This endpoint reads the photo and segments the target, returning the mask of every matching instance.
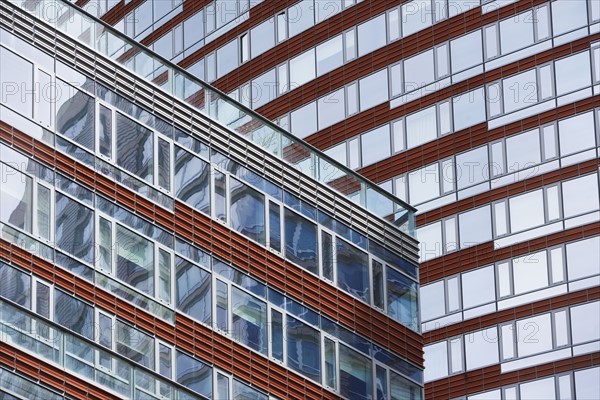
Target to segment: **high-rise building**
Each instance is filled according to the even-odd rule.
[[[63,0],[19,1],[0,0],[0,397],[13,399],[85,398],[190,399],[362,399],[385,398],[419,400],[423,398],[423,345],[418,314],[418,243],[415,237],[415,210],[349,169],[161,57],[165,49],[156,44],[151,51],[121,33]],[[141,33],[147,23],[158,36],[158,17],[169,13],[167,47],[176,50],[171,24],[189,13],[186,32],[208,49],[203,12],[199,17],[192,12],[202,1],[173,5],[170,0],[125,3],[105,2],[87,3],[112,16],[134,7],[134,22],[122,25]],[[228,0],[214,8],[235,6],[239,3]],[[259,45],[251,41],[254,50],[247,55],[256,57]],[[213,47],[225,38],[216,33]],[[276,2],[255,7],[280,7]]]
[[[421,245],[421,324],[425,345],[425,397],[432,399],[600,399],[599,339],[600,229],[598,162],[600,139],[600,2],[591,0],[439,0],[168,1],[158,0],[102,1],[78,0],[76,4],[272,121],[417,208],[416,229]],[[384,212],[388,204],[368,200],[367,204]],[[357,193],[345,191],[356,202],[365,200]]]

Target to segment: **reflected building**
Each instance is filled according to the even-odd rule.
[[[204,82],[207,78],[168,61],[162,50],[180,46],[165,21],[189,15],[185,36],[199,49],[210,49],[207,33],[219,44],[230,30],[252,23],[250,13],[279,4],[228,1],[216,3],[170,1],[11,1],[0,1],[0,163],[0,397],[22,399],[81,398],[186,399],[424,399],[423,339],[419,315],[419,270],[414,208],[278,125],[254,112],[239,93],[229,96]],[[265,13],[259,29],[264,39],[241,35],[239,41],[253,47],[238,53],[249,62],[275,45],[275,36],[267,38],[276,21]],[[312,28],[313,5],[300,4],[297,25],[286,25],[285,34],[291,37]],[[229,44],[213,72],[223,76],[239,66]],[[139,36],[162,30],[171,32],[156,46]],[[123,15],[128,24],[97,19]]]
[[[420,329],[423,333],[425,362],[425,398],[437,399],[474,399],[600,398],[599,340],[600,226],[598,163],[600,144],[600,2],[588,0],[419,0],[391,2],[362,0],[242,1],[143,1],[77,0],[77,5],[243,104],[416,208],[416,230],[420,245]],[[415,314],[416,283],[400,271],[377,262],[349,241],[341,241],[310,223],[311,214],[265,205],[265,222],[239,214],[247,204],[263,203],[260,194],[248,189],[228,216],[237,231],[259,241],[278,244],[289,260],[334,283],[348,294],[383,310],[406,326]],[[284,151],[283,158],[331,183],[353,201],[400,223],[404,215],[390,215],[391,201],[355,189],[358,183],[323,160],[316,167],[294,146],[281,146],[270,132],[251,128],[238,119],[235,125],[261,147]],[[376,398],[406,398],[392,386],[395,375],[380,376],[374,366]],[[206,106],[206,97],[198,96],[195,84],[182,78],[181,95],[197,106]],[[323,374],[345,388],[363,372],[343,377]],[[335,358],[341,365],[350,359],[360,361],[338,345]],[[271,216],[292,222],[273,234]],[[300,356],[294,356],[289,368],[301,368]],[[321,257],[334,249],[331,263]],[[372,265],[369,271],[361,267],[368,258]]]

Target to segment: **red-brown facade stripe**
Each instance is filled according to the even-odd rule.
[[[467,333],[483,329],[503,323],[540,314],[564,307],[572,306],[600,299],[600,287],[594,287],[577,291],[519,306],[495,312],[444,327],[424,333],[425,344],[427,345],[435,342]]]
[[[448,276],[471,270],[480,266],[488,265],[500,261],[538,251],[560,244],[582,239],[600,234],[600,221],[529,240],[505,247],[496,249],[492,240],[484,243],[444,255],[440,257],[421,263],[420,268],[420,281],[422,285],[430,283]]]
[[[421,226],[455,214],[471,209],[499,200],[533,190],[568,179],[598,171],[598,166],[600,163],[600,158],[595,159],[576,164],[523,180],[464,199],[422,214],[418,215],[416,221],[416,226]]]
[[[278,364],[225,337],[205,326],[177,313],[175,326],[169,324],[78,277],[0,238],[0,256],[11,263],[44,279],[94,305],[108,311],[167,342],[174,344],[179,348],[197,356],[271,394],[282,398],[286,397],[308,399],[314,398],[335,399],[340,398],[311,381],[295,374]]]
[[[315,133],[305,139],[309,143],[320,149],[324,149],[364,132],[441,101],[491,82],[537,66],[557,58],[569,55],[589,48],[590,43],[600,38],[600,34],[596,34],[575,41],[487,72],[450,86],[398,107],[389,109],[389,101],[346,119],[332,126]],[[266,115],[267,118],[274,118],[294,108],[288,107],[284,110],[278,111],[277,115]],[[259,108],[258,112],[263,114]]]
[[[68,373],[64,370],[47,363],[32,355],[3,342],[0,342],[0,364],[4,365],[8,369],[28,377],[34,381],[39,382],[53,388],[58,391],[63,393],[72,398],[94,400],[108,399],[115,398],[114,395],[95,386],[82,379]]]
[[[418,334],[342,291],[328,284],[306,271],[288,262],[203,214],[175,200],[175,212],[172,213],[158,206],[59,152],[0,121],[0,138],[35,158],[55,167],[60,171],[78,181],[83,183],[159,225],[176,233],[240,268],[268,284],[301,301],[332,319],[356,331],[383,347],[387,348],[417,364],[422,366],[422,337]]]
[[[504,386],[535,379],[545,378],[553,375],[574,370],[592,367],[600,364],[600,352],[584,355],[540,365],[502,374],[500,368],[499,364],[484,368],[453,376],[440,380],[425,384],[425,399],[447,400],[479,392],[491,390]]]
[[[541,125],[588,111],[596,107],[600,107],[600,96],[595,96],[569,104],[490,130],[485,122],[440,138],[403,152],[361,169],[357,172],[374,182],[379,183],[399,175],[425,166],[442,159],[508,136],[536,128]]]

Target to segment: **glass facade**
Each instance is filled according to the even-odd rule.
[[[108,397],[250,399],[282,398],[305,386],[323,398],[399,398],[423,399],[423,376],[418,309],[418,272],[413,209],[342,166],[225,97],[216,103],[185,110],[210,131],[209,137],[164,112],[160,105],[143,100],[145,84],[174,105],[173,92],[157,82],[161,75],[141,53],[131,56],[112,52],[115,44],[136,45],[67,3],[56,1],[54,10],[65,18],[53,40],[70,40],[73,51],[91,51],[97,64],[107,68],[113,58],[139,93],[125,93],[98,73],[66,60],[40,42],[32,41],[2,23],[0,33],[2,105],[1,112],[0,166],[6,179],[0,182],[2,249],[0,256],[0,340],[16,352],[24,352],[49,369]],[[140,40],[182,9],[179,3],[149,1],[135,8],[134,36]],[[32,376],[36,383],[12,377],[28,374],[17,368],[3,372],[1,390],[17,398],[41,396],[51,382]],[[43,4],[2,3],[2,12],[33,16],[34,29],[40,34],[52,22]],[[291,182],[282,182],[244,157],[263,157],[283,176],[294,174],[314,186],[322,199],[308,197]],[[249,359],[271,376],[287,374],[303,384],[283,383],[284,388],[269,387],[261,377],[240,372]],[[386,330],[397,331],[394,339],[374,335],[375,327],[357,327],[351,318],[332,311],[335,306],[381,322]],[[258,57],[274,24],[269,19],[251,30],[249,58]],[[97,16],[109,15],[121,2],[89,2],[98,7]],[[306,27],[285,27],[290,38],[318,22],[304,14]],[[283,154],[294,150],[303,159],[297,168],[283,161]],[[82,24],[93,23],[94,44],[72,30],[85,29]],[[242,139],[233,126],[243,131],[253,124],[249,117],[263,124]],[[306,299],[315,286],[335,297]],[[221,29],[217,18],[204,21],[207,31]],[[346,219],[328,199],[352,209]],[[216,73],[225,74],[237,65],[218,64]],[[226,45],[216,51],[217,56],[232,57]],[[266,142],[276,133],[279,149]],[[76,389],[68,385],[63,394],[72,397]],[[20,89],[32,89],[22,102]],[[234,147],[219,146],[221,140],[230,140]],[[411,354],[401,350],[410,339]],[[171,44],[155,42],[155,47],[168,48]],[[356,193],[351,202],[342,193]],[[108,36],[95,36],[101,27]],[[313,13],[313,1],[304,4]]]
[[[134,196],[147,199],[154,213],[190,214],[171,225],[192,226],[200,217],[217,222],[186,233],[135,211],[118,191],[113,196],[9,142],[2,142],[2,227],[6,240],[68,270],[155,317],[176,322],[185,316],[324,391],[349,399],[600,399],[598,369],[592,360],[600,350],[597,290],[599,286],[600,158],[600,6],[594,0],[412,0],[397,4],[367,0],[272,2],[245,0],[208,2],[79,0],[78,7],[113,26],[115,31],[78,11],[64,12],[66,4],[52,0],[53,12],[22,0],[13,3],[144,80],[213,120],[208,125],[183,128],[189,119],[177,108],[171,121],[154,94],[133,102],[120,81],[113,86],[95,75],[4,36],[2,51],[2,121],[126,188]],[[66,300],[67,291],[4,258],[7,280],[0,297],[112,352],[203,396],[218,398],[280,397],[255,382],[142,329],[136,343],[119,342],[119,331],[98,338],[69,318],[132,328],[117,312],[87,314],[93,303]],[[297,174],[307,175],[369,211],[367,218],[341,213],[330,192],[306,189]],[[402,250],[375,236],[381,216],[407,234]],[[419,346],[404,351],[391,343],[399,330],[424,343],[424,372]],[[64,94],[53,101],[35,94],[36,85],[57,87]],[[269,264],[275,256],[296,275],[251,266]],[[210,243],[223,232],[245,241],[227,240],[227,251]],[[296,174],[281,173],[261,151],[294,168]],[[236,138],[241,135],[260,151],[248,151]],[[61,317],[55,303],[58,297],[69,311]],[[226,128],[235,133],[227,139],[213,132]],[[357,307],[343,308],[339,295]],[[25,96],[15,82],[24,82]]]

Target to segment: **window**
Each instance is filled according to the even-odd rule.
[[[2,90],[2,95],[0,99],[2,104],[29,118],[32,118],[33,106],[33,94],[28,95],[22,90],[33,90],[33,64],[2,47],[0,50],[0,58],[3,64],[0,73],[0,86]],[[67,92],[63,92],[61,96],[57,96],[57,111],[59,108],[61,98],[67,99]],[[63,133],[64,129],[58,131]],[[58,86],[59,80],[56,81]]]
[[[1,198],[0,217],[2,222],[9,223],[16,227],[31,233],[33,227],[32,223],[33,217],[33,182],[32,178],[4,164],[0,164],[2,168],[2,181],[0,181],[0,192]]]
[[[93,243],[94,228],[93,211],[64,195],[56,193],[56,224],[55,237],[57,247],[68,253],[85,261],[90,263],[94,262],[95,251]]]
[[[401,6],[402,20],[402,32],[404,37],[408,36],[429,26],[432,24],[432,7],[431,0],[413,0],[413,1],[406,3]]]
[[[360,110],[363,111],[375,106],[389,99],[388,89],[388,74],[387,69],[385,69],[359,80],[360,106]]]
[[[496,300],[495,282],[494,273],[494,266],[489,266],[461,274],[461,280],[462,292],[463,308],[467,309],[492,302]]]
[[[290,60],[290,84],[292,88],[300,86],[316,77],[315,64],[315,49],[313,48]]]
[[[323,129],[335,124],[345,118],[345,104],[344,87],[319,99],[318,100],[318,123],[319,129]]]
[[[366,357],[351,349],[339,343],[340,392],[343,397],[352,399],[361,400],[371,399],[372,395],[372,361]]]
[[[0,296],[1,296],[22,306],[28,309],[31,307],[31,276],[0,261]],[[5,321],[7,317],[5,314],[2,319]]]
[[[421,286],[420,291],[421,313],[421,317],[423,321],[426,321],[446,315],[445,288],[444,281],[440,281],[435,283],[423,286]]]
[[[253,80],[251,85],[252,89],[252,108],[256,109],[273,100],[277,97],[276,86],[276,69],[272,69]]]
[[[454,130],[458,131],[478,123],[485,121],[486,115],[484,91],[483,87],[457,96],[452,99],[453,104]]]
[[[299,320],[287,315],[286,322],[287,363],[288,367],[315,381],[320,382],[320,368],[321,362],[320,357],[321,353],[320,338],[320,332]]]
[[[275,46],[275,30],[274,32],[275,25],[274,18],[271,18],[258,25],[251,29],[250,33],[251,43],[251,56],[252,58],[256,57]]]
[[[210,396],[212,392],[212,368],[206,365],[192,357],[185,354],[180,351],[176,351],[175,364],[175,380],[180,384],[199,393]]]
[[[517,232],[543,225],[545,221],[544,210],[543,206],[544,202],[543,190],[542,189],[514,197],[509,199],[510,218],[511,232]]]
[[[210,214],[210,168],[208,163],[175,145],[174,189],[176,197],[192,207],[207,214]]]
[[[117,113],[116,138],[117,164],[121,167],[148,182],[153,183],[153,172],[154,148],[152,131],[119,113]]]
[[[515,295],[547,287],[549,282],[547,257],[546,256],[546,251],[543,251],[522,257],[516,258],[512,260],[513,271],[514,291]]]
[[[385,14],[383,14],[366,22],[358,26],[357,30],[358,38],[358,56],[360,57],[386,45],[386,27]]]
[[[438,257],[442,254],[442,245],[441,222],[437,222],[432,224],[419,227],[417,231],[417,237],[419,241],[420,253],[420,263],[430,259]]]
[[[600,398],[600,367],[596,367],[594,368],[590,368],[585,370],[575,371],[574,375],[575,377],[575,388],[577,394],[577,398],[586,399],[591,399]]]
[[[545,314],[520,320],[516,322],[516,328],[518,357],[524,357],[553,349],[552,334],[551,313]]]
[[[390,150],[391,146],[390,139],[389,124],[386,125],[361,135],[362,165],[364,167],[371,164],[386,158],[390,156]]]
[[[404,61],[404,69],[405,77],[404,81],[405,87],[405,91],[408,92],[423,86],[435,81],[434,60],[434,54],[433,49],[412,57]]]
[[[457,184],[458,190],[477,184],[486,180],[489,178],[489,172],[488,151],[487,146],[482,146],[480,147],[466,152],[456,156]]]
[[[451,48],[452,72],[455,73],[479,64],[483,63],[481,30],[476,30],[476,31],[453,40],[450,43]]]
[[[497,327],[494,327],[475,332],[465,335],[464,345],[465,343],[466,365],[467,370],[471,370],[498,363],[499,359],[498,344],[498,332]]]
[[[424,374],[424,381],[427,382],[433,381],[448,376],[448,357],[447,342],[443,341],[435,344],[424,347],[424,365],[425,369]]]
[[[531,382],[525,383],[519,385],[520,393],[520,400],[554,399],[556,399],[556,393],[554,376],[549,378],[536,380]]]
[[[387,273],[387,306],[388,314],[395,320],[406,326],[412,327],[412,329],[418,329],[419,319],[417,311],[417,283],[394,269],[388,266],[386,271]]]
[[[116,227],[116,254],[117,258],[116,263],[116,274],[119,279],[139,290],[152,296],[154,295],[154,246],[152,242],[117,224]]]
[[[600,236],[596,236],[591,238],[567,244],[566,247],[566,251],[568,274],[569,280],[571,281],[600,274]]]
[[[561,156],[564,156],[576,153],[580,151],[592,148],[596,146],[593,112],[587,112],[587,113],[575,116],[558,122],[560,150]]]
[[[233,178],[230,178],[230,204],[231,225],[232,229],[244,235],[261,244],[265,244],[265,199],[263,194],[253,189],[249,186]]]
[[[70,330],[80,334],[89,339],[93,339],[94,329],[93,307],[62,291],[54,288],[54,321],[58,324]]]
[[[181,258],[176,257],[176,305],[178,310],[201,322],[207,323],[211,323],[211,283],[210,274],[201,268]]]
[[[233,70],[237,67],[239,63],[238,58],[238,40],[234,40],[217,49],[216,53],[217,67],[217,78],[221,77],[225,75]]]
[[[285,236],[286,258],[306,269],[316,274],[318,273],[317,242],[317,228],[315,224],[293,212],[285,208],[284,214],[285,228]]]
[[[315,22],[314,13],[314,8],[313,0],[303,0],[302,2],[295,4],[291,7],[288,8],[288,20],[289,38],[313,26]]]
[[[587,2],[572,2],[572,0],[558,0],[551,3],[552,11],[552,24],[554,36],[557,36],[583,26],[587,25],[588,21],[587,14]]]
[[[434,140],[437,136],[437,120],[436,106],[432,106],[410,115],[406,117],[406,123],[407,145],[408,148],[412,148],[429,141]]]
[[[589,175],[563,182],[562,184],[563,198],[563,205],[564,217],[567,218],[599,209],[598,186],[598,178],[596,173]],[[584,196],[580,195],[583,193],[587,194]]]
[[[317,73],[318,76],[322,75],[339,67],[343,64],[344,60],[343,53],[343,38],[341,34],[316,47]]]
[[[317,102],[311,102],[291,113],[291,132],[298,138],[302,139],[317,131]]]
[[[586,87],[591,86],[591,75],[589,51],[585,51],[556,61],[554,65],[556,77],[556,91],[558,96]]]
[[[246,345],[255,350],[265,354],[267,349],[267,333],[266,329],[267,321],[266,311],[267,307],[265,302],[259,300],[234,286],[230,289],[232,294],[233,334],[236,340]]]
[[[506,139],[506,154],[508,169],[509,172],[521,170],[531,166],[539,164],[541,161],[541,150],[539,134],[539,130],[536,129],[531,131],[510,137]]]
[[[364,301],[369,302],[369,269],[368,254],[361,251],[355,247],[338,238],[336,242],[337,283],[340,288],[354,296]]]
[[[519,49],[526,47],[534,43],[534,34],[533,30],[534,26],[534,20],[532,11],[528,11],[504,20],[500,22],[500,30],[501,54],[507,54]]]
[[[492,239],[491,227],[490,206],[485,206],[459,215],[459,231],[461,248],[465,248],[474,245],[486,242]]]
[[[57,95],[56,104],[56,126],[57,132],[87,149],[91,151],[94,151],[95,100],[90,96],[58,79],[56,79],[56,89],[60,96]]]
[[[116,349],[118,353],[150,369],[154,369],[154,338],[133,327],[126,324],[120,321],[116,321]]]
[[[408,175],[410,202],[413,204],[419,204],[432,199],[436,198],[440,196],[439,179],[439,163],[435,163],[430,165],[409,173]]]
[[[504,112],[509,113],[524,108],[537,102],[538,101],[537,88],[537,79],[535,70],[531,70],[503,80],[503,96]]]

